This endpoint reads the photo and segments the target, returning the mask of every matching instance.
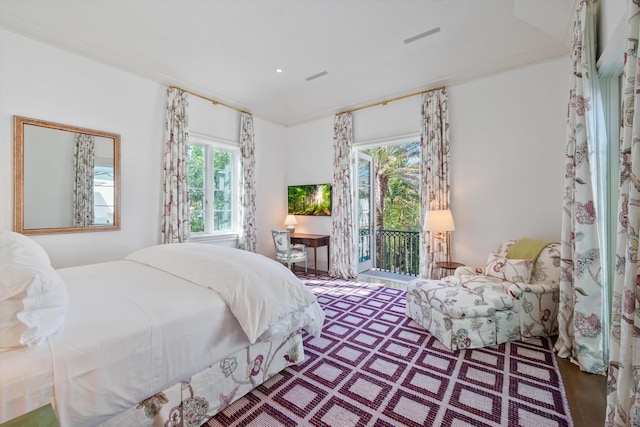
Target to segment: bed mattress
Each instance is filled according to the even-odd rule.
[[[167,400],[179,408],[183,392],[200,393],[189,402],[200,402],[189,423],[194,425],[285,367],[302,360],[300,329],[319,337],[325,316],[314,295],[283,265],[256,253],[211,245],[183,243],[153,246],[136,251],[123,260],[57,270],[66,288],[69,300],[63,327],[42,343],[32,348],[16,349],[0,353],[0,423],[49,403],[53,405],[62,426],[94,426],[102,424],[125,412],[126,420],[137,419],[142,408],[145,421],[166,416],[173,418],[175,413],[156,412],[156,402]]]
[[[0,382],[3,388],[0,405],[0,423],[50,402],[54,407],[62,425],[82,426],[99,424],[135,405],[142,400],[209,366],[212,362],[248,346],[249,342],[235,317],[217,293],[171,274],[128,260],[111,262],[57,270],[67,286],[70,301],[64,326],[43,345],[0,353]]]

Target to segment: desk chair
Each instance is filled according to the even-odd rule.
[[[307,264],[308,258],[305,250],[305,246],[301,244],[297,244],[291,245],[290,231],[282,231],[272,230],[272,235],[276,252],[276,260],[287,265],[290,270],[295,263],[304,262],[305,264],[305,273],[307,273]]]

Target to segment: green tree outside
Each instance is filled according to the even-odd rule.
[[[205,169],[205,146],[192,144],[188,149],[188,167],[187,167],[189,191],[190,219],[191,232],[204,232],[205,187]]]
[[[370,148],[362,152],[374,158],[375,190],[375,224],[377,229],[413,231],[420,231],[420,212],[419,189],[420,165],[420,141],[414,141],[404,144],[392,145]]]

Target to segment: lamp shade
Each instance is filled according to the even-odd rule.
[[[294,215],[287,215],[286,219],[285,220],[284,225],[290,226],[291,225],[297,225],[297,221]]]
[[[425,231],[454,231],[455,229],[454,222],[452,216],[451,210],[448,209],[444,210],[433,210],[425,212]]]

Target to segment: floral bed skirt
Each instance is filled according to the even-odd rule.
[[[259,342],[224,358],[198,373],[165,390],[147,398],[135,406],[104,423],[102,426],[121,426],[125,425],[146,426],[200,426],[211,417],[271,377],[287,367],[301,362],[304,358],[301,333],[297,331],[285,337],[266,342]]]

